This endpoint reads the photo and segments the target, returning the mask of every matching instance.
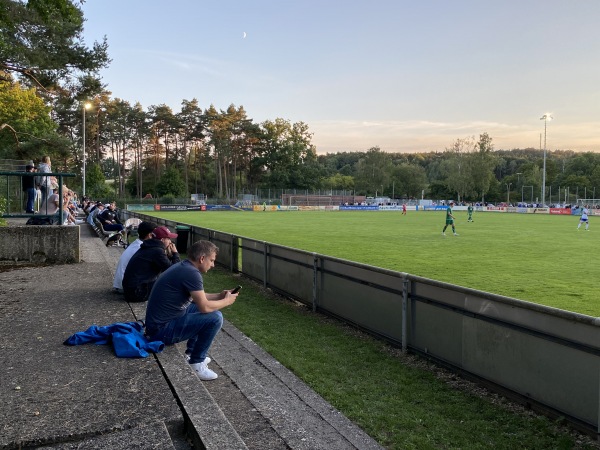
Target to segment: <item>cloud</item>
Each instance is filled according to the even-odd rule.
[[[480,134],[487,133],[492,137],[495,150],[504,149],[538,147],[540,134],[544,129],[537,127],[485,121],[461,122],[413,121],[308,121],[310,129],[314,134],[313,141],[317,148],[318,153],[329,153],[343,151],[365,151],[378,145],[383,151],[396,152],[418,152],[441,151],[450,146],[456,139],[474,136],[477,140]],[[555,126],[547,135],[547,149],[570,149],[578,151],[599,151],[600,146],[594,130],[598,129],[598,123]]]

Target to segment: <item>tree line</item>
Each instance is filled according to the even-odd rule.
[[[388,153],[375,146],[364,151],[318,155],[308,124],[277,118],[256,124],[242,106],[230,105],[225,109],[218,109],[213,105],[202,107],[195,98],[183,100],[178,112],[163,103],[144,108],[139,104],[114,97],[98,76],[98,71],[110,63],[107,40],[87,47],[82,40],[83,14],[76,1],[58,0],[51,2],[2,0],[6,8],[0,16],[0,159],[39,160],[44,154],[53,157],[54,170],[81,173],[85,148],[86,192],[96,198],[159,196],[185,197],[197,193],[232,201],[241,195],[263,189],[344,190],[360,195],[406,198],[451,198],[468,201],[491,201],[522,200],[541,202],[544,156],[541,149],[494,150],[493,139],[485,131],[478,137],[461,137],[435,152]],[[600,161],[596,154],[563,150],[548,152],[546,156],[546,203],[558,201],[560,193],[591,197],[600,183]],[[79,191],[82,182],[79,177],[71,187]]]

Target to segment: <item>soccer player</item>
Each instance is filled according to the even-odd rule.
[[[402,208],[402,215],[406,215],[407,207],[406,208],[406,203],[403,203]]]
[[[445,232],[448,225],[451,225],[454,236],[459,236],[456,232],[454,221],[454,217],[452,213],[452,209],[450,209],[454,206],[454,202],[450,201],[448,208],[447,206],[446,215],[446,223],[443,229],[442,234],[444,236],[445,236]]]
[[[586,206],[588,205],[584,205],[581,214],[579,223],[577,229],[579,230],[583,222],[584,224],[585,222],[585,230],[589,232],[589,223],[588,216],[589,212]]]
[[[473,222],[472,216],[473,212],[473,207],[472,203],[469,203],[467,211],[468,213],[468,222]]]

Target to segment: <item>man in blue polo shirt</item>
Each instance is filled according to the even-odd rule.
[[[208,351],[223,322],[223,316],[219,310],[234,303],[238,294],[233,294],[228,290],[213,294],[205,293],[202,275],[210,270],[214,265],[218,249],[212,242],[200,240],[194,243],[187,252],[188,259],[173,265],[160,276],[154,285],[148,300],[146,315],[146,334],[151,341],[158,340],[168,345],[187,340],[187,351],[190,364],[201,380],[214,380],[218,375],[207,367],[210,360],[207,356]]]

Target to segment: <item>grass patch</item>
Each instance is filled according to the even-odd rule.
[[[301,379],[386,448],[393,449],[489,449],[553,449],[598,448],[592,440],[575,434],[544,417],[535,415],[489,393],[481,395],[483,391],[451,374],[412,356],[404,356],[395,349],[335,320],[312,312],[298,303],[281,299],[251,282],[234,276],[224,270],[216,269],[205,276],[206,291],[215,292],[240,284],[244,286],[235,304],[223,310],[226,318]]]
[[[593,316],[600,316],[600,304],[595,283],[595,269],[600,262],[595,217],[591,217],[590,231],[577,230],[578,217],[526,214],[491,213],[474,213],[475,223],[467,223],[467,212],[456,212],[458,237],[441,235],[446,212],[409,212],[405,217],[396,212],[356,212],[352,211],[324,212],[285,212],[173,212],[152,214],[171,220],[221,231],[421,276]]]

